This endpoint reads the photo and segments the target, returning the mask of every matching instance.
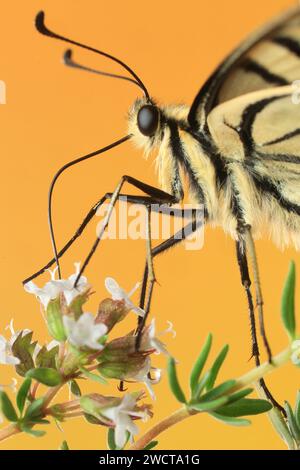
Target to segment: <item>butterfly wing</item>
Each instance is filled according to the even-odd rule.
[[[196,97],[191,107],[188,118],[191,127],[194,131],[206,129],[207,118],[211,110],[219,104],[247,93],[264,89],[287,85],[300,78],[300,6],[289,11],[255,33],[246,40],[234,51],[229,55],[202,87]]]
[[[296,104],[294,97],[295,92],[293,86],[285,86],[253,92],[228,101],[219,105],[212,110],[208,117],[207,124],[211,137],[217,146],[226,165],[230,181],[230,188],[235,194],[240,210],[244,215],[248,224],[262,228],[264,224],[269,231],[273,231],[272,238],[282,246],[288,245],[292,238],[296,247],[300,248],[300,111],[300,104]]]

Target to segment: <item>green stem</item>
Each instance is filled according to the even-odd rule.
[[[274,357],[272,363],[266,362],[260,366],[253,369],[239,378],[231,389],[227,393],[231,394],[247,387],[288,362],[289,362],[292,350],[290,346],[289,348]],[[155,438],[163,432],[183,420],[199,413],[194,410],[190,410],[186,407],[185,407],[178,410],[163,420],[148,431],[137,441],[128,450],[142,450]]]

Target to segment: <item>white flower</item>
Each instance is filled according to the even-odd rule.
[[[176,333],[173,328],[173,324],[168,321],[168,325],[169,325],[167,329],[161,332],[156,335],[155,330],[155,319],[152,319],[151,323],[146,329],[142,339],[141,347],[145,350],[154,349],[157,355],[158,354],[162,353],[170,357],[170,355],[166,348],[164,343],[158,339],[158,336],[164,335],[168,333],[172,333],[174,339],[175,335],[176,337]]]
[[[140,307],[136,307],[130,299],[130,298],[140,286],[140,283],[137,283],[131,291],[127,294],[119,285],[113,278],[109,277],[105,279],[105,286],[109,293],[110,293],[113,300],[122,300],[124,301],[127,308],[133,311],[138,315],[142,317],[144,316],[145,312]]]
[[[146,387],[152,399],[155,400],[156,398],[152,385],[159,383],[161,379],[162,373],[161,369],[155,368],[151,366],[151,361],[149,357],[145,358],[145,363],[143,368],[139,370],[139,371],[133,378],[135,381],[143,383]]]
[[[293,352],[291,356],[291,360],[294,365],[299,366],[300,366],[300,340],[297,340],[292,343],[292,348]]]
[[[103,346],[97,341],[106,334],[107,330],[107,326],[102,323],[95,323],[95,317],[90,313],[83,313],[77,321],[71,317],[66,315],[63,316],[63,322],[69,342],[78,348],[83,347],[87,347],[94,350],[102,350]]]
[[[13,354],[12,350],[12,346],[18,334],[16,334],[13,329],[12,331],[13,333],[10,339],[8,340],[1,335],[0,336],[0,364],[12,365],[16,365],[20,364],[20,360],[16,357]],[[12,325],[12,320],[9,326],[13,328]]]
[[[126,442],[126,433],[128,430],[132,441],[132,436],[138,434],[138,428],[134,422],[133,423],[133,418],[140,418],[146,421],[149,417],[147,413],[143,411],[135,411],[136,405],[136,400],[131,394],[126,394],[120,404],[116,406],[109,408],[101,410],[101,414],[113,422],[115,426],[115,441],[118,448],[121,449],[123,448]]]
[[[57,268],[52,271],[50,269],[49,271],[51,275],[51,280],[46,283],[44,287],[40,288],[32,281],[30,281],[23,286],[26,292],[34,294],[39,299],[43,306],[46,311],[49,302],[58,298],[61,293],[64,295],[68,307],[76,297],[82,294],[88,290],[90,287],[85,276],[81,276],[77,285],[74,289],[74,284],[80,271],[80,263],[75,263],[76,272],[66,280],[56,279],[55,276]]]
[[[11,334],[11,338],[8,341],[11,347],[13,345],[18,336],[19,336],[20,332],[19,330],[17,331],[14,330],[14,319],[11,319],[10,323],[5,327],[5,330],[9,330]],[[22,332],[22,337],[29,333],[31,333],[31,330],[27,329],[24,329]]]

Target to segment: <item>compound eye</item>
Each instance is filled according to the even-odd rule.
[[[137,118],[138,127],[141,133],[146,136],[153,136],[158,128],[159,120],[159,113],[158,108],[152,105],[145,105],[139,110]]]

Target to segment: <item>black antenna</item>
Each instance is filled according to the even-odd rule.
[[[49,191],[48,200],[48,218],[50,233],[51,241],[53,249],[55,261],[58,269],[58,274],[60,280],[61,278],[61,272],[58,253],[55,238],[53,222],[52,213],[52,200],[54,187],[60,175],[66,170],[72,166],[76,164],[91,158],[95,156],[105,152],[117,146],[130,139],[132,135],[128,135],[120,139],[103,148],[81,157],[75,159],[69,162],[62,167],[60,169],[55,175],[51,183]]]
[[[125,76],[97,70],[93,68],[82,65],[77,62],[76,63],[73,59],[73,52],[71,49],[67,49],[69,50],[66,50],[63,56],[63,62],[66,66],[93,73],[104,76],[125,80],[135,84],[136,85],[140,86],[138,82],[135,80],[129,77]]]
[[[77,46],[85,49],[108,58],[122,66],[133,78],[134,83],[136,83],[143,91],[147,100],[150,101],[150,97],[148,92],[145,86],[141,80],[133,70],[129,66],[119,59],[109,54],[86,45],[78,42],[57,34],[49,30],[45,25],[45,13],[41,10],[36,17],[35,24],[38,31],[42,34],[53,38],[58,39]]]

